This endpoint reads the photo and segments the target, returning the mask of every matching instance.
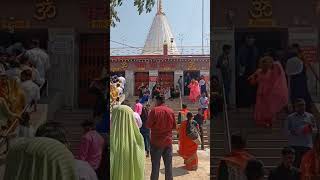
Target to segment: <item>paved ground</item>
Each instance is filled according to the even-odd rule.
[[[183,161],[183,160],[177,153],[178,145],[175,144],[173,154],[174,152],[173,161],[173,172],[174,180],[191,180],[195,179],[200,180],[209,180],[210,178],[210,150],[208,149],[202,150],[198,150],[198,156],[199,160],[198,169],[197,171],[188,171],[182,168],[184,166]],[[151,169],[151,158],[147,158],[146,161],[145,180],[149,180],[150,179]],[[159,180],[165,180],[164,171],[164,166],[163,161],[161,164]]]

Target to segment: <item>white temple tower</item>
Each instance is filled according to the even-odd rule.
[[[168,46],[168,54],[171,55],[179,55],[180,53],[177,48],[176,43],[176,41],[171,30],[171,28],[166,17],[162,7],[162,0],[158,0],[157,5],[157,11],[147,37],[142,53],[144,55],[162,55],[163,53],[163,45],[166,43]]]

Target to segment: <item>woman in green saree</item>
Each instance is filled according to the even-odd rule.
[[[110,138],[110,161],[111,171],[110,180],[144,180],[145,153],[144,141],[142,136],[136,124],[133,111],[130,107],[123,105],[119,105],[114,108],[112,112],[112,120]]]
[[[10,148],[7,156],[6,167],[4,178],[6,180],[77,180],[75,166],[74,158],[72,154],[65,145],[61,143],[56,140],[50,138],[40,137],[35,138],[17,138]]]

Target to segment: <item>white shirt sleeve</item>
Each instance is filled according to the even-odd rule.
[[[32,69],[33,73],[33,78],[34,82],[35,82],[41,86],[44,84],[45,80],[44,79],[40,77],[39,71],[36,69],[34,68]]]
[[[138,128],[141,128],[142,126],[142,121],[140,115],[138,113],[134,112],[135,118]]]
[[[34,87],[32,89],[33,93],[32,100],[39,101],[40,99],[40,88],[35,84],[33,84]]]

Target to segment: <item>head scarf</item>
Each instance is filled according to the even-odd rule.
[[[75,163],[74,158],[72,154],[65,145],[53,139],[41,137],[42,138],[23,138],[17,139],[15,143],[9,150],[7,158],[7,162],[5,174],[4,179],[9,180],[72,180],[76,180],[75,169]]]
[[[144,172],[145,154],[144,141],[142,136],[136,124],[134,115],[133,111],[130,107],[123,105],[119,105],[113,109],[112,114],[112,126],[110,136],[110,159],[111,171],[110,179],[125,180],[133,179],[136,180],[144,180]]]

